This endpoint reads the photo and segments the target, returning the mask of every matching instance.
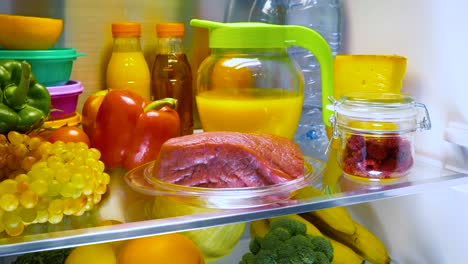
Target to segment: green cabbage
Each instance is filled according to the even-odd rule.
[[[207,264],[230,254],[233,249],[237,244],[243,235],[247,223],[236,223],[238,224],[233,224],[183,232],[182,233],[194,241],[202,253]],[[215,209],[202,208],[187,204],[170,197],[156,196],[152,207],[151,214],[152,218],[163,218],[181,216],[202,213],[212,212]]]

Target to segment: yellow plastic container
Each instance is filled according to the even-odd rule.
[[[58,40],[63,30],[63,20],[61,19],[29,16],[24,16],[5,14],[0,14],[0,40],[0,46],[5,49],[16,50],[45,50],[51,48]]]

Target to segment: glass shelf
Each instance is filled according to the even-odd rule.
[[[132,190],[124,183],[122,170],[113,171],[108,195],[99,206],[79,217],[72,217],[64,218],[63,222],[57,225],[45,224],[29,225],[22,236],[0,238],[0,256],[16,255],[31,252],[78,246],[81,245],[122,240],[158,234],[192,230],[234,223],[247,222],[254,220],[289,214],[301,213],[326,208],[356,204],[428,192],[468,184],[468,175],[449,171],[428,165],[417,161],[415,168],[405,181],[382,184],[378,183],[364,184],[360,182],[351,181],[342,175],[339,179],[337,186],[338,193],[329,195],[300,200],[289,200],[280,203],[259,208],[220,210],[214,210],[203,213],[184,216],[160,219],[151,219],[153,197],[137,193]],[[116,220],[124,223],[120,224],[102,226],[105,220]]]

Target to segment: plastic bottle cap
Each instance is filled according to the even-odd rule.
[[[112,25],[112,32],[113,36],[130,37],[139,37],[141,34],[141,24],[138,22],[113,22]]]
[[[156,30],[158,37],[162,37],[171,36],[180,37],[184,36],[184,24],[182,23],[160,23],[156,25]]]

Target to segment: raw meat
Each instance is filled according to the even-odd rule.
[[[187,186],[218,188],[249,187],[264,186],[286,182],[304,176],[304,162],[303,157],[297,145],[291,140],[281,137],[268,134],[240,133],[236,132],[207,132],[169,139],[162,146],[158,158],[155,163],[152,177],[171,183]]]

